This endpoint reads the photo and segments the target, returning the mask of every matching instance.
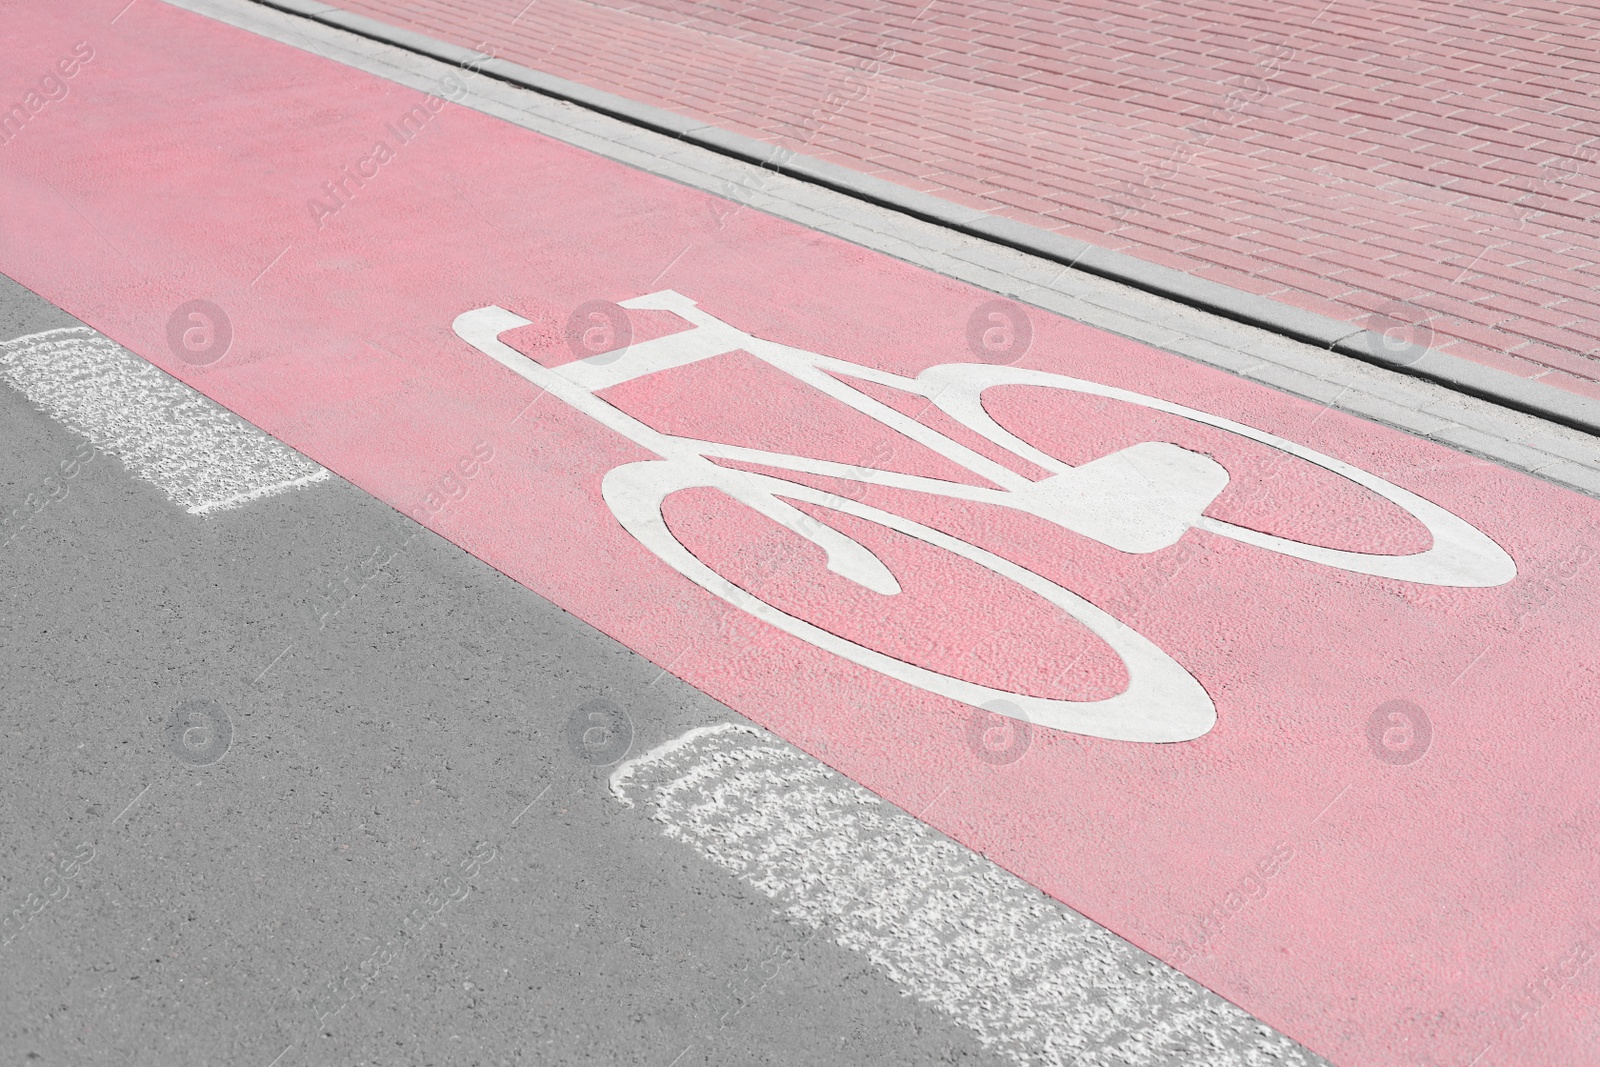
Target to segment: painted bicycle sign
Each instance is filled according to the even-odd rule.
[[[709,315],[680,293],[665,290],[622,302],[627,310],[673,312],[692,328],[556,367],[546,367],[502,342],[501,335],[531,322],[495,305],[458,315],[453,328],[462,341],[660,458],[616,466],[602,479],[603,500],[624,529],[680,575],[736,608],[818,648],[902,682],[977,707],[1014,708],[1032,724],[1110,739],[1146,742],[1188,741],[1207,733],[1217,720],[1214,704],[1201,683],[1161,648],[1097,605],[1013,560],[904,516],[785,477],[725,466],[718,460],[911,491],[1021,511],[1125,553],[1151,553],[1172,546],[1192,528],[1327,567],[1427,585],[1483,588],[1507,583],[1517,574],[1514,562],[1500,546],[1464,519],[1376,475],[1260,429],[1155,397],[1064,375],[1011,366],[959,362],[928,367],[913,379],[756,337]],[[789,613],[726,578],[696,557],[674,534],[662,512],[671,494],[695,488],[716,489],[820,548],[830,571],[884,597],[896,596],[901,588],[894,574],[870,549],[789,503],[802,502],[859,517],[964,559],[1047,600],[1089,629],[1121,659],[1129,684],[1114,696],[1089,700],[1053,699],[998,689],[897,659]],[[1425,526],[1433,541],[1425,551],[1396,555],[1334,549],[1253,530],[1204,514],[1229,481],[1229,472],[1213,457],[1163,441],[1145,441],[1072,467],[1001,427],[984,408],[984,391],[1009,384],[1087,394],[1167,413],[1242,437],[1316,465],[1388,500]],[[685,437],[657,431],[597,395],[612,385],[737,351],[745,352],[946,458],[995,488]],[[981,438],[1050,474],[1034,481],[850,386],[835,374],[917,395]]]

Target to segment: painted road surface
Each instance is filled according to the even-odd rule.
[[[1,269],[183,381],[858,782],[1181,969],[1338,1064],[1578,1064],[1594,1054],[1595,825],[1593,615],[1600,508],[1589,498],[1046,314],[993,304],[993,295],[600,159],[472,112],[464,78],[422,95],[160,4],[83,3],[7,13],[3,98],[35,102],[3,150]],[[461,481],[483,443],[499,457],[465,496]]]

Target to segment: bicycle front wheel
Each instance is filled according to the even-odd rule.
[[[1363,469],[1267,432],[1199,410],[1127,390],[1057,374],[1014,367],[973,364],[945,364],[926,369],[918,377],[935,405],[976,433],[1051,471],[1070,469],[999,425],[982,406],[982,392],[998,385],[1027,385],[1089,394],[1165,412],[1246,438],[1319,466],[1378,495],[1406,511],[1429,531],[1433,545],[1421,552],[1399,555],[1340,550],[1272,535],[1202,515],[1194,527],[1281,554],[1348,571],[1430,585],[1489,588],[1507,583],[1517,575],[1516,564],[1507,553],[1482,531],[1442,507]]]

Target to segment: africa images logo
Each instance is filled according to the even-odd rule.
[[[459,100],[467,95],[467,87],[452,75],[443,79],[444,96],[428,95],[407,110],[393,122],[386,124],[385,131],[395,140],[393,145],[385,138],[376,139],[370,151],[353,164],[342,167],[338,177],[322,184],[327,198],[313,197],[307,201],[308,210],[318,229],[322,229],[330,217],[336,214],[351,202],[359,191],[380,175],[383,167],[398,158],[398,151],[420,135],[434,117],[443,109],[447,102]]]
[[[36,88],[28,90],[20,101],[0,113],[0,145],[8,145],[17,138],[28,123],[44,112],[48,105],[65,99],[70,91],[69,80],[77,75],[95,56],[94,49],[86,41],[77,43],[70,55],[59,60],[38,79]]]

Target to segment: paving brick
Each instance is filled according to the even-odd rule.
[[[1452,338],[1467,341],[1491,350],[1500,350],[1515,345],[1515,339],[1499,331],[1449,315],[1442,315],[1429,319],[1428,325],[1436,334],[1441,335],[1440,345],[1444,343],[1444,338]],[[1429,298],[1429,307],[1435,302],[1436,298]]]
[[[1435,335],[1434,349],[1443,353],[1455,356],[1523,378],[1538,378],[1557,373],[1541,364],[1514,356],[1504,351],[1477,345],[1467,341],[1453,339],[1445,340],[1446,334]]]
[[[1284,288],[1277,293],[1275,299],[1284,304],[1320,315],[1330,319],[1337,319],[1337,314],[1344,305],[1334,303],[1315,294],[1295,288]],[[1351,324],[1353,328],[1358,324]]]
[[[1582,377],[1559,370],[1553,370],[1539,379],[1546,384],[1591,398],[1600,399],[1600,382],[1592,377]]]
[[[1529,360],[1582,377],[1593,379],[1600,375],[1600,360],[1589,354],[1562,349],[1536,343],[1527,343],[1512,349],[1512,354],[1520,358]]]
[[[1561,348],[1576,349],[1589,347],[1567,331],[1546,325],[1531,318],[1527,313],[1530,309],[1524,309],[1524,316],[1503,323],[1501,328],[1509,332]]]

